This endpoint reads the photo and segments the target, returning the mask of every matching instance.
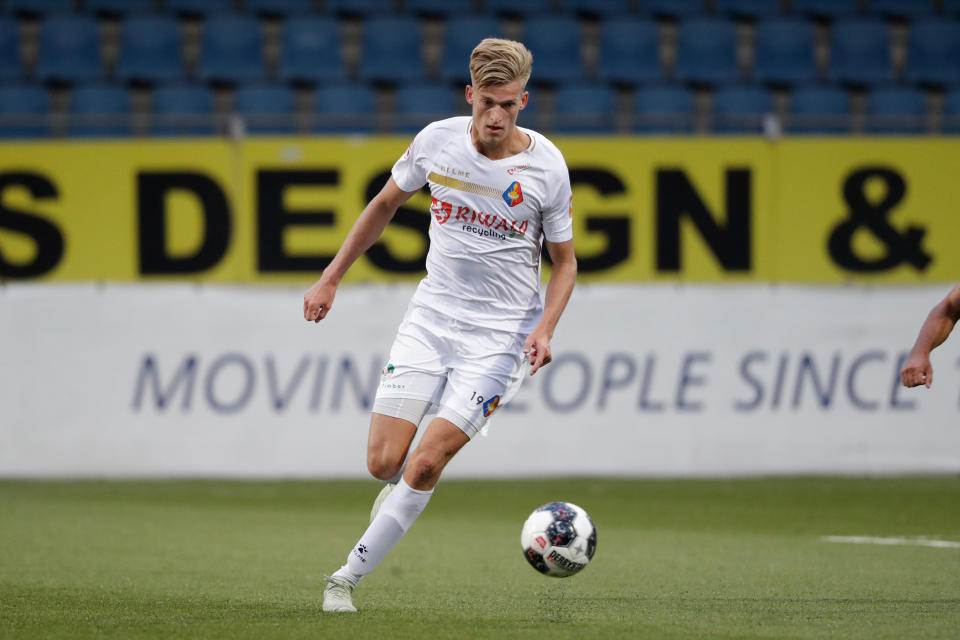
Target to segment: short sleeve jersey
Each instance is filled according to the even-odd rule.
[[[426,261],[427,272],[412,300],[470,324],[514,332],[530,333],[542,315],[540,292],[541,246],[543,237],[552,242],[572,240],[572,195],[567,167],[560,151],[540,133],[521,128],[529,137],[529,146],[521,153],[495,161],[482,155],[474,146],[470,135],[471,118],[456,117],[432,123],[422,130],[392,169],[392,177],[403,191],[415,191],[428,184],[431,195],[430,246]]]

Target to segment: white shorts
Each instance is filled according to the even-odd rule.
[[[390,408],[397,406],[396,402],[382,402],[388,399],[408,399],[424,401],[438,407],[438,416],[447,418],[472,438],[482,429],[495,411],[514,396],[529,369],[529,362],[522,352],[526,335],[478,327],[425,307],[411,303],[399,328],[387,364],[383,369],[373,411],[418,422],[407,415],[396,415]]]

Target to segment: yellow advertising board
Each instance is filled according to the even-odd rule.
[[[758,138],[708,138],[556,137],[570,170],[574,193],[574,233],[583,281],[750,281],[907,283],[956,280],[960,274],[960,253],[952,248],[960,234],[960,184],[950,170],[960,164],[960,141],[942,138],[789,138],[773,142]],[[0,143],[0,280],[127,281],[175,280],[258,283],[302,283],[312,281],[337,250],[367,200],[377,192],[410,139],[398,137],[290,138]],[[429,220],[429,195],[417,194],[400,211],[379,242],[347,274],[350,282],[408,280],[422,278]]]

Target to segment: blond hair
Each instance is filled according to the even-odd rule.
[[[519,79],[525,87],[531,73],[533,57],[530,51],[520,42],[496,38],[486,38],[479,43],[471,53],[469,67],[473,86],[478,87],[503,86]]]

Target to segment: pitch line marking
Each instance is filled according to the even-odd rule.
[[[884,537],[860,536],[822,536],[821,540],[827,542],[857,544],[893,545],[910,546],[920,546],[940,548],[960,548],[960,542],[922,538]]]

